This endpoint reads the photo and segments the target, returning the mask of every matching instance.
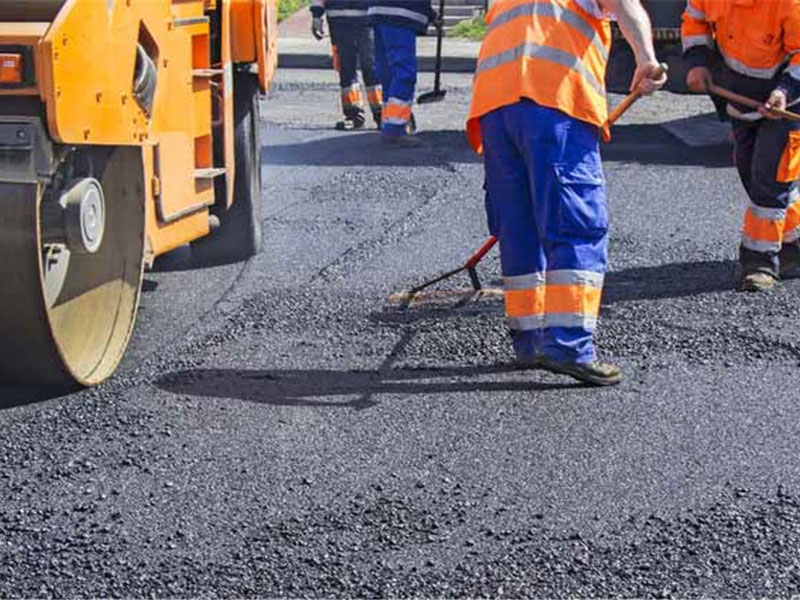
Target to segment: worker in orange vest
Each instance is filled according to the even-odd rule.
[[[794,105],[800,98],[800,0],[689,0],[683,16],[682,34],[684,57],[691,66],[687,76],[687,87],[696,92],[706,92],[712,81],[710,65],[719,64],[714,70],[717,84],[765,103],[757,112],[730,102],[726,110],[732,118],[735,149],[734,160],[750,201],[745,214],[739,254],[741,268],[740,287],[743,291],[760,291],[772,288],[779,277],[798,276],[800,269],[800,197],[797,180],[800,175],[800,125],[790,121],[778,120],[770,113],[769,108],[798,110]]]
[[[480,50],[467,129],[468,138],[475,149],[484,152],[486,203],[490,231],[499,239],[507,316],[516,355],[522,364],[561,373],[595,385],[619,384],[623,375],[618,367],[598,360],[593,340],[607,260],[608,217],[599,147],[600,136],[609,137],[604,80],[611,39],[610,18],[613,14],[634,52],[638,64],[630,87],[649,94],[667,81],[654,55],[650,20],[638,0],[496,0],[487,14],[488,30]]]

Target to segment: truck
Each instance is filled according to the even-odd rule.
[[[653,29],[655,50],[658,60],[669,66],[669,79],[666,89],[678,93],[689,93],[685,83],[687,69],[682,59],[682,49],[680,32],[682,15],[686,5],[686,0],[642,0],[642,4],[650,16]],[[606,83],[608,91],[626,94],[635,68],[635,61],[632,51],[616,25],[613,25],[613,40],[609,58]]]
[[[261,183],[259,128],[260,96],[268,90],[277,65],[277,9],[275,0],[1,0],[0,17],[0,293],[1,383],[59,387],[98,384],[113,374],[125,352],[135,323],[145,267],[166,252],[187,244],[205,261],[243,260],[257,252],[261,241],[260,221]]]

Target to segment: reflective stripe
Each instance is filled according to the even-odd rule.
[[[382,122],[395,125],[406,125],[410,120],[412,112],[412,101],[405,101],[394,97],[390,97],[382,111]]]
[[[724,61],[731,69],[741,74],[752,77],[762,79],[772,79],[788,60],[788,56],[783,59],[780,63],[773,67],[758,68],[754,67],[750,67],[738,60],[723,54]]]
[[[382,104],[382,87],[379,85],[367,87],[367,96],[369,104],[374,106],[378,106]]]
[[[743,234],[741,243],[746,248],[755,252],[768,253],[780,251],[781,246],[781,242],[770,242],[754,240]]]
[[[793,64],[788,67],[785,71],[786,73],[795,79],[800,80],[800,65]]]
[[[411,107],[413,104],[413,100],[408,101],[400,99],[396,97],[389,97],[387,101],[387,105],[393,105],[391,104],[402,106],[406,106]]]
[[[359,105],[362,103],[362,96],[361,89],[359,84],[355,84],[346,88],[342,88],[342,101],[344,106]]]
[[[597,288],[602,288],[605,274],[597,272],[582,270],[554,270],[546,272],[546,280],[548,285],[578,285],[589,286]]]
[[[533,2],[520,5],[496,16],[488,26],[487,34],[515,19],[523,16],[530,17],[551,17],[557,21],[566,23],[578,31],[591,41],[604,59],[608,59],[608,51],[599,37],[597,32],[589,22],[576,13],[560,6],[549,2]]]
[[[545,274],[537,271],[536,273],[514,276],[507,276],[503,277],[504,290],[521,290],[534,288],[544,285],[545,281]]]
[[[502,65],[514,62],[523,57],[540,59],[564,66],[580,74],[588,84],[592,86],[597,93],[601,95],[605,94],[604,84],[598,81],[592,72],[587,68],[579,58],[562,50],[533,43],[526,43],[491,56],[481,59],[476,67],[476,76],[486,71]]]
[[[328,9],[327,14],[328,18],[351,17],[367,17],[367,11],[358,9]]]
[[[393,16],[411,19],[421,23],[427,25],[429,20],[427,16],[408,9],[396,7],[375,6],[368,8],[368,15]]]
[[[541,315],[534,315],[519,317],[507,317],[506,321],[509,328],[518,331],[527,331],[540,329],[544,327],[544,322],[545,316],[540,314]]]
[[[770,221],[785,220],[787,210],[783,208],[772,208],[759,206],[751,202],[748,209],[753,215],[760,219]]]
[[[520,317],[510,317],[506,319],[507,324],[510,329],[517,331],[528,331],[554,327],[571,328],[580,328],[589,331],[595,331],[597,324],[597,317],[580,314],[570,313],[563,313],[561,314],[555,314],[535,315]]]
[[[687,14],[692,18],[699,21],[706,21],[706,14],[693,6],[690,1],[687,1],[685,12]]]
[[[571,313],[563,313],[561,314],[547,314],[545,317],[545,327],[581,328],[588,331],[595,331],[597,323],[597,317],[587,315]]]
[[[714,44],[713,38],[709,35],[694,35],[682,36],[682,48],[684,52],[693,47],[698,46],[707,46],[713,48]]]
[[[800,224],[798,226],[789,231],[784,234],[783,241],[785,243],[791,243],[797,241],[800,237]]]

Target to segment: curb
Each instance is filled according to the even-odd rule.
[[[332,69],[332,61],[330,55],[320,54],[287,53],[278,55],[278,68],[295,69]],[[447,73],[474,73],[477,59],[468,57],[451,57],[443,56],[441,71]],[[423,72],[434,72],[436,59],[432,56],[420,56],[418,60],[418,71]]]

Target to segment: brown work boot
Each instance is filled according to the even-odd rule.
[[[774,288],[776,281],[776,277],[769,273],[762,271],[755,271],[753,272],[743,274],[742,278],[740,282],[739,290],[745,292],[760,292],[770,290]]]
[[[597,361],[586,363],[570,363],[558,362],[548,358],[540,358],[535,362],[539,368],[555,373],[567,375],[577,380],[597,386],[610,386],[619,384],[622,380],[622,370],[617,366],[609,363],[605,363]]]

